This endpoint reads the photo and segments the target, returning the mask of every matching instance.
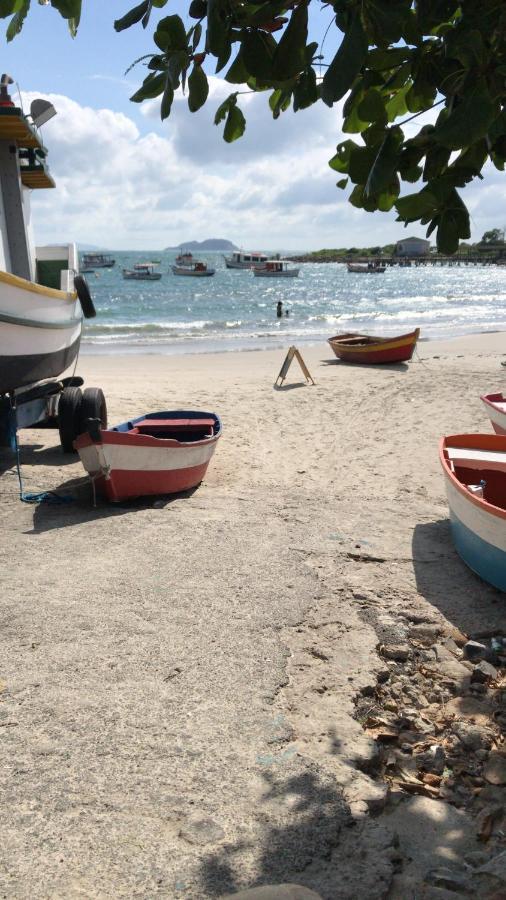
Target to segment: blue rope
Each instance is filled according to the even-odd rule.
[[[30,492],[24,492],[22,478],[21,469],[20,452],[17,434],[15,410],[12,406],[10,412],[8,426],[8,433],[10,445],[16,456],[16,464],[19,486],[19,497],[22,502],[33,504],[45,502],[57,504],[73,502],[74,498],[70,495],[59,494],[54,491]]]

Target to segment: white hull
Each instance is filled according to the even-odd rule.
[[[191,268],[186,266],[180,266],[172,265],[171,267],[173,274],[180,276],[202,277],[211,276],[215,274],[215,269],[212,268],[200,269]]]
[[[253,270],[255,277],[271,277],[275,278],[284,277],[298,277],[300,269],[294,269],[279,271],[271,271],[267,269],[254,268]]]
[[[76,294],[46,288],[4,272],[0,272],[0,393],[15,389],[33,381],[61,374],[70,363],[71,348],[75,348],[74,357],[79,345],[82,325],[82,312]]]

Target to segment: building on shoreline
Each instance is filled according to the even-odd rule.
[[[416,237],[409,237],[397,242],[395,246],[394,256],[399,257],[407,257],[411,258],[428,256],[430,252],[430,241]]]

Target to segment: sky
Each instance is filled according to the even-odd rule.
[[[242,248],[300,251],[320,248],[382,245],[414,234],[423,237],[424,228],[395,222],[395,213],[366,213],[351,206],[327,163],[342,138],[340,104],[330,109],[322,103],[295,114],[290,109],[274,122],[267,104],[268,94],[246,95],[239,99],[248,124],[244,137],[230,145],[223,142],[221,128],[212,124],[217,106],[233,89],[218,76],[211,76],[209,102],[195,114],[188,112],[187,99],[178,92],[168,121],[160,122],[158,100],[135,104],[128,99],[144,79],[147,70],[140,64],[124,75],[133,60],[153,49],[151,34],[157,18],[177,12],[185,18],[188,4],[174,0],[154,15],[146,32],[139,24],[117,35],[112,22],[136,4],[134,0],[86,0],[77,38],[71,39],[65,21],[51,8],[33,3],[21,35],[8,45],[4,36],[6,20],[0,20],[3,71],[8,72],[19,86],[25,111],[36,96],[50,99],[59,114],[42,128],[56,190],[34,190],[31,202],[37,243],[70,241],[112,249],[161,249],[211,237],[229,239]],[[484,231],[506,224],[506,176],[490,167],[482,181],[465,189],[463,197],[471,212],[473,240],[479,240]],[[331,9],[314,8],[310,38],[321,40],[331,20]],[[325,40],[325,57],[333,55],[341,33],[332,25]]]

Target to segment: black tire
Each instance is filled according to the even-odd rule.
[[[62,450],[66,453],[74,453],[73,440],[81,433],[80,424],[80,418],[82,399],[82,393],[79,387],[66,387],[61,393],[58,404],[58,426]]]
[[[82,396],[82,401],[80,409],[80,423],[81,433],[87,431],[87,423],[89,419],[99,420],[102,428],[107,428],[107,409],[105,397],[101,388],[90,387],[85,389]]]
[[[79,274],[74,277],[74,286],[85,318],[92,318],[96,316],[96,312],[86,279],[81,275]]]

